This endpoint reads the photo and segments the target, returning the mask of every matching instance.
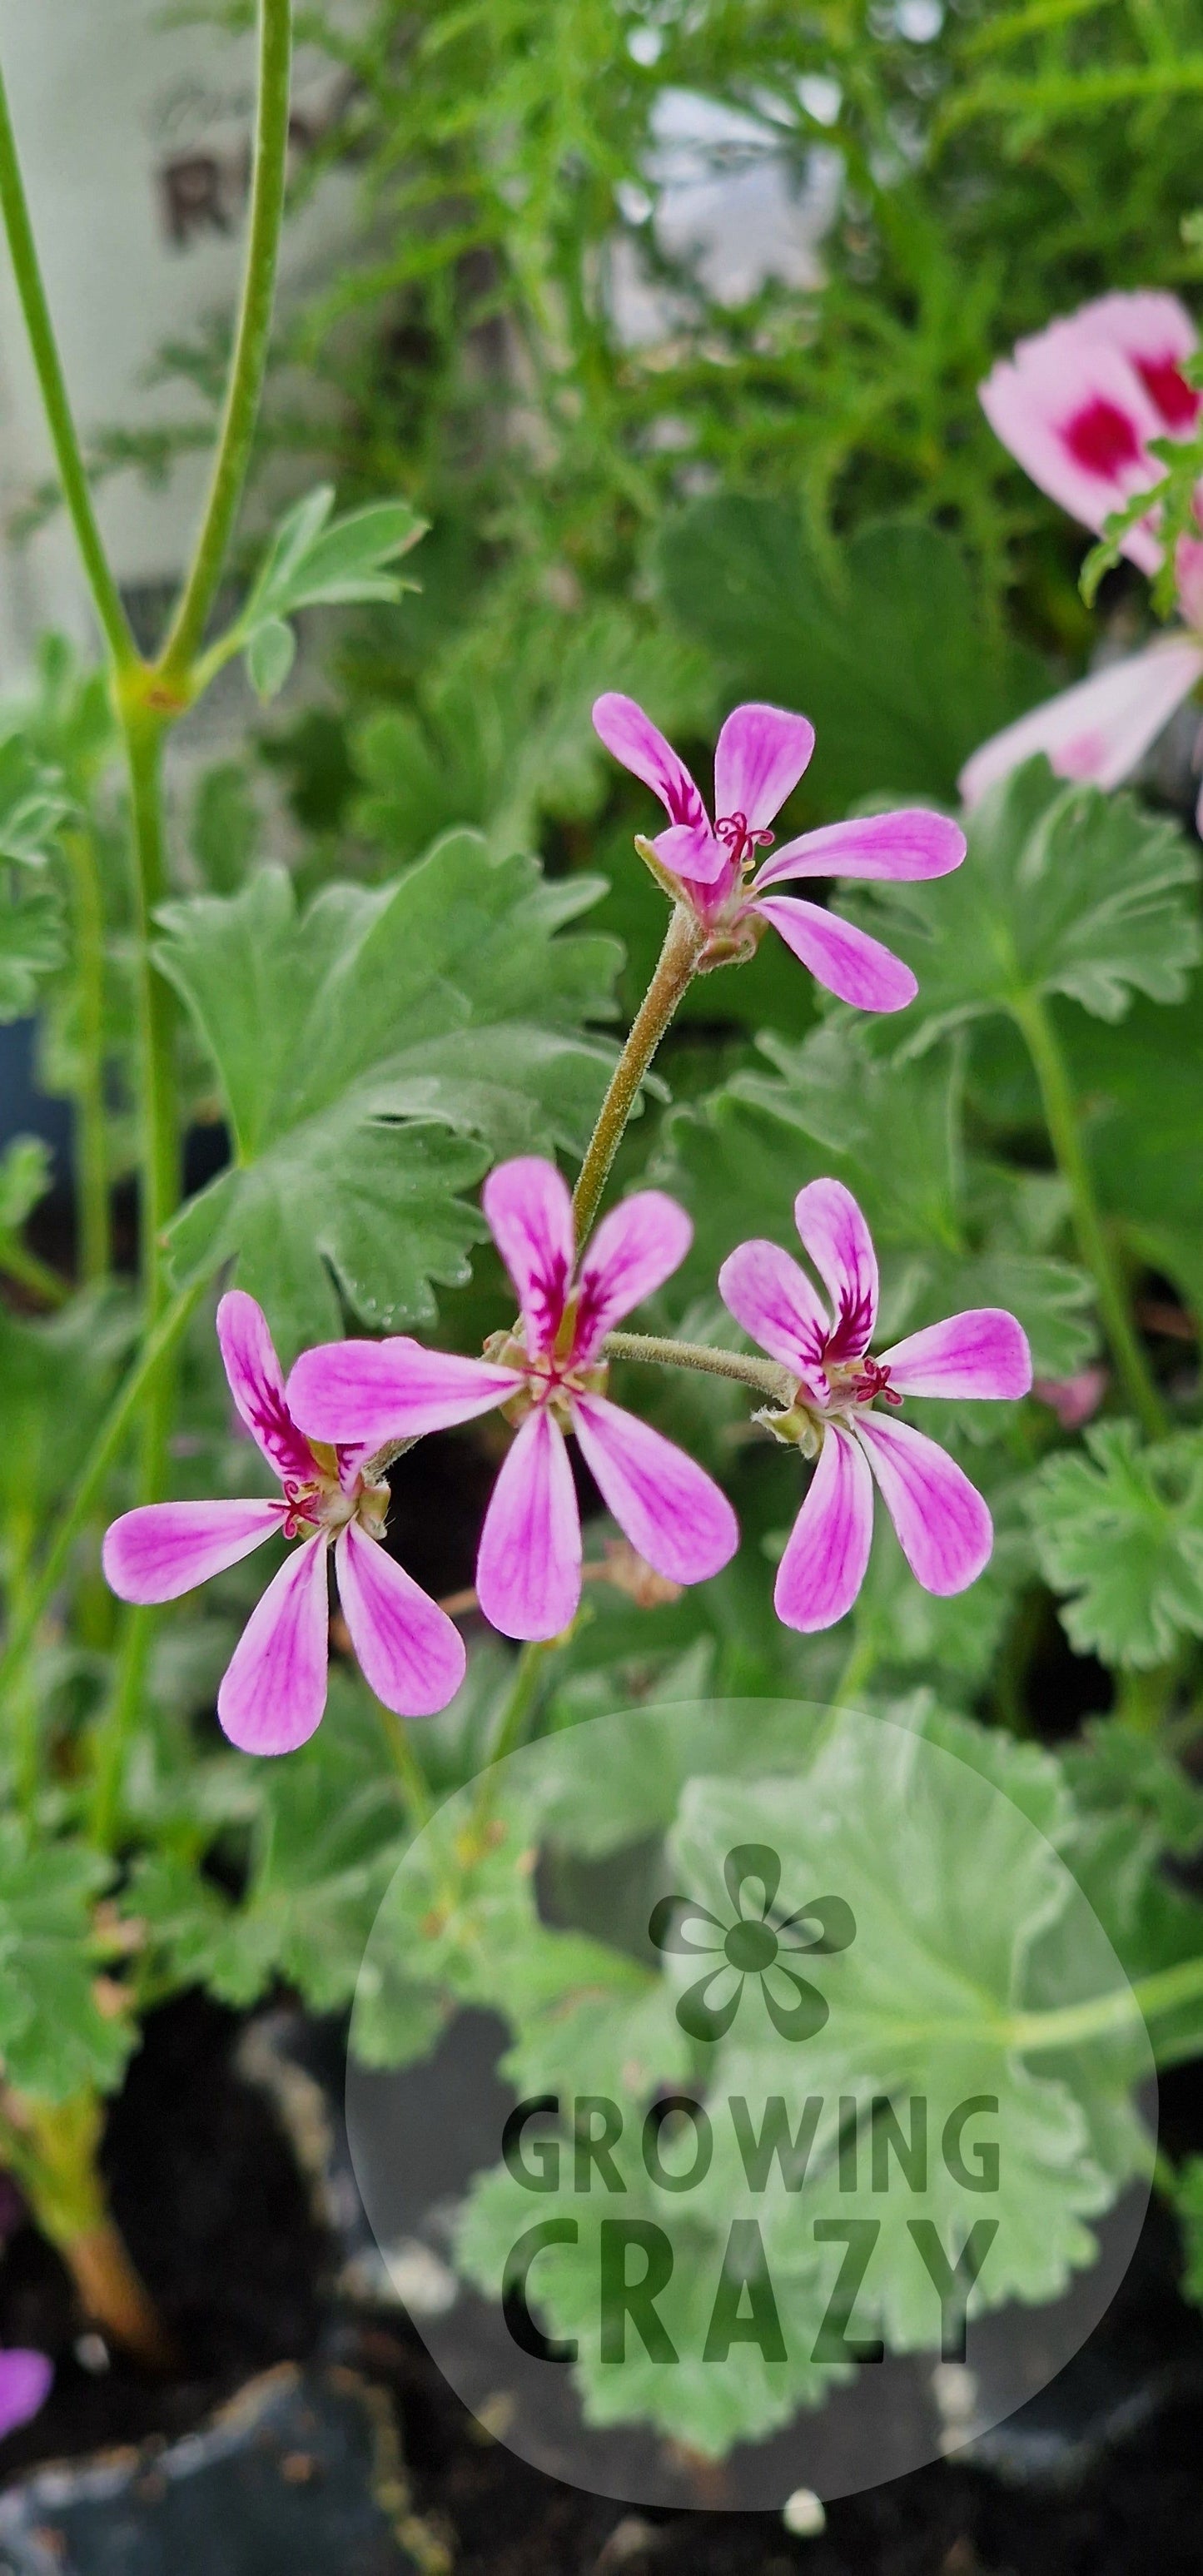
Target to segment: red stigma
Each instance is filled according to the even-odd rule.
[[[717,819],[715,825],[715,836],[726,845],[733,864],[737,866],[756,849],[771,846],[775,838],[774,832],[766,829],[750,830],[745,814],[737,812],[730,816]]]
[[[901,1405],[902,1395],[889,1386],[889,1366],[867,1355],[861,1364],[858,1376],[854,1383],[853,1392],[857,1402],[869,1403],[880,1394],[888,1404],[897,1407]]]

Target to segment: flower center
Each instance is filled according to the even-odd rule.
[[[725,1935],[724,1952],[728,1963],[742,1974],[762,1972],[774,1963],[778,1949],[777,1935],[766,1923],[740,1920]]]
[[[741,867],[749,861],[757,848],[771,846],[775,838],[774,832],[766,829],[751,829],[744,813],[738,811],[729,816],[720,818],[715,822],[715,836],[724,843],[734,866]]]
[[[825,1359],[825,1372],[835,1402],[869,1404],[878,1396],[882,1396],[888,1405],[899,1407],[903,1396],[889,1385],[890,1372],[889,1365],[880,1362],[867,1353],[853,1360],[831,1362]]]

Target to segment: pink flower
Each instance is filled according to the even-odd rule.
[[[1086,1367],[1071,1377],[1060,1380],[1039,1379],[1034,1381],[1032,1392],[1054,1412],[1065,1430],[1075,1430],[1094,1417],[1107,1391],[1110,1375],[1106,1368],[1095,1365]]]
[[[925,808],[909,809],[831,825],[790,840],[752,875],[757,853],[775,840],[769,825],[809,764],[815,734],[807,718],[755,702],[735,708],[722,727],[715,754],[715,821],[712,827],[698,788],[673,749],[634,700],[612,693],[600,697],[592,709],[595,729],[614,756],[657,794],[669,815],[669,825],[650,845],[676,899],[688,904],[708,935],[703,967],[751,956],[767,922],[822,984],[853,1006],[875,1011],[896,1011],[913,999],[918,986],[910,970],[881,944],[816,903],[767,892],[779,882],[837,876],[910,880],[942,876],[962,863],[965,837],[951,820]]]
[[[328,1552],[334,1550],[342,1609],[365,1679],[387,1707],[404,1716],[426,1716],[446,1706],[462,1682],[466,1660],[463,1642],[449,1618],[377,1543],[384,1535],[389,1489],[364,1475],[371,1450],[336,1437],[328,1449],[315,1449],[298,1429],[285,1395],[283,1374],[262,1311],[250,1295],[233,1290],[219,1304],[216,1328],[236,1409],[283,1485],[283,1499],[162,1503],[137,1508],[118,1519],[106,1533],[102,1560],[109,1585],[122,1599],[147,1604],[173,1599],[233,1565],[276,1534],[303,1541],[278,1571],[252,1614],[223,1678],[216,1707],[229,1739],[245,1751],[275,1755],[295,1749],[313,1735],[326,1705],[328,1649]]]
[[[754,1240],[737,1247],[719,1273],[719,1290],[735,1319],[799,1382],[793,1408],[767,1425],[818,1458],[812,1480],[779,1567],[774,1604],[785,1625],[808,1632],[833,1625],[855,1602],[866,1570],[872,1531],[872,1479],[876,1479],[913,1573],[924,1588],[937,1595],[957,1594],[975,1580],[990,1555],[993,1532],[987,1505],[957,1465],[931,1440],[910,1426],[871,1410],[878,1396],[895,1409],[905,1396],[1000,1399],[1021,1397],[1032,1384],[1027,1339],[1015,1318],[1001,1309],[970,1310],[914,1333],[876,1360],[868,1355],[878,1302],[877,1264],[865,1220],[849,1191],[832,1178],[804,1187],[794,1205],[801,1240],[828,1293],[829,1308],[798,1264],[771,1241]]]
[[[1107,295],[1017,346],[1011,360],[999,362],[980,390],[983,409],[1000,439],[1042,489],[1092,530],[1161,478],[1164,468],[1148,451],[1151,438],[1186,438],[1196,429],[1201,399],[1180,371],[1197,340],[1186,309],[1169,293],[1140,292]],[[1102,669],[994,736],[966,764],[960,783],[966,802],[973,806],[991,783],[1042,750],[1057,774],[1111,788],[1129,774],[1203,675],[1203,542],[1183,538],[1174,557],[1179,601],[1187,629],[1160,639],[1146,650]],[[1164,553],[1153,518],[1145,517],[1125,537],[1122,550],[1149,575],[1159,570]]]
[[[36,2349],[15,2347],[0,2351],[0,2439],[15,2430],[37,2414],[45,2402],[54,2378],[54,2367],[49,2357]]]
[[[313,1436],[325,1440],[329,1424],[370,1449],[472,1419],[501,1404],[518,1426],[489,1503],[479,1549],[475,1584],[483,1613],[499,1631],[519,1639],[548,1639],[561,1633],[575,1615],[581,1593],[581,1523],[564,1433],[572,1430],[605,1502],[634,1548],[663,1577],[680,1585],[709,1578],[728,1562],[739,1540],[736,1519],[720,1488],[674,1444],[606,1399],[605,1334],[676,1271],[692,1240],[689,1219],[669,1198],[653,1190],[634,1195],[607,1215],[578,1264],[575,1259],[572,1206],[567,1187],[553,1164],[530,1156],[495,1169],[482,1193],[485,1212],[517,1293],[522,1318],[514,1335],[497,1336],[497,1356],[480,1361],[428,1350],[407,1337],[328,1345],[302,1355],[289,1380],[288,1403]]]

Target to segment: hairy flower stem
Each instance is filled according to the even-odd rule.
[[[705,942],[704,932],[686,905],[676,906],[654,974],[627,1039],[596,1120],[574,1192],[573,1205],[578,1249],[584,1244],[592,1228],[610,1170],[642,1084],[657,1049],[694,974]]]
[[[77,1176],[77,1269],[82,1282],[93,1285],[107,1277],[111,1266],[111,1244],[106,1109],[104,1089],[104,923],[100,875],[93,836],[85,826],[75,826],[62,832],[62,843],[71,878],[77,1020],[74,1154]]]
[[[102,2102],[91,2091],[54,2104],[8,2089],[0,2109],[0,2153],[19,2181],[42,2233],[56,2246],[72,2276],[84,2315],[111,2340],[153,2371],[171,2369],[178,2359],[151,2298],[110,2215],[98,2159],[104,2119]]]
[[[617,1332],[607,1335],[602,1347],[605,1358],[686,1368],[742,1383],[787,1409],[792,1405],[797,1391],[798,1379],[783,1367],[769,1360],[700,1344],[640,1334]]]
[[[1080,1255],[1093,1276],[1101,1319],[1120,1380],[1144,1432],[1151,1439],[1163,1438],[1168,1428],[1167,1417],[1134,1326],[1123,1284],[1098,1206],[1069,1073],[1053,1020],[1043,998],[1027,994],[1012,1002],[1012,1013],[1027,1045],[1040,1088],[1046,1124],[1059,1168],[1068,1187]]]
[[[267,366],[287,171],[292,35],[292,0],[260,0],[258,94],[251,205],[243,286],[221,428],[207,504],[192,563],[158,666],[162,681],[187,686],[222,575],[247,477]]]

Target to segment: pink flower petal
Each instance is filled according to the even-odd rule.
[[[485,1617],[503,1634],[526,1640],[548,1639],[562,1633],[577,1612],[581,1588],[581,1538],[579,1512],[564,1436],[545,1406],[533,1410],[521,1424],[495,1484],[484,1523],[476,1567],[476,1590]]]
[[[314,1462],[310,1448],[293,1421],[287,1405],[283,1373],[263,1312],[254,1299],[243,1291],[233,1290],[224,1295],[217,1308],[216,1328],[229,1386],[239,1413],[266,1458],[282,1480],[292,1478],[305,1481],[314,1474]]]
[[[736,1321],[775,1361],[804,1379],[821,1368],[822,1352],[831,1330],[830,1320],[812,1284],[795,1260],[782,1248],[766,1239],[752,1239],[737,1247],[722,1265],[718,1277],[719,1293]]]
[[[828,1628],[846,1614],[856,1600],[864,1578],[872,1535],[873,1507],[872,1479],[865,1454],[842,1425],[829,1423],[813,1476],[778,1569],[774,1597],[777,1616],[789,1627],[807,1633]]]
[[[689,1584],[709,1579],[728,1562],[739,1544],[736,1516],[721,1489],[690,1457],[653,1428],[600,1396],[575,1396],[572,1407],[573,1425],[584,1457],[608,1509],[631,1544],[660,1575],[676,1583]]]
[[[742,815],[749,830],[767,829],[808,765],[814,746],[814,728],[806,718],[771,705],[752,702],[737,707],[727,718],[721,730],[715,754],[715,819]]]
[[[1093,1365],[1068,1378],[1059,1380],[1040,1379],[1033,1382],[1033,1393],[1053,1410],[1064,1429],[1071,1431],[1080,1427],[1097,1412],[1109,1386],[1109,1372],[1105,1367]]]
[[[1032,1388],[1032,1364],[1027,1338],[1016,1318],[1004,1309],[967,1310],[917,1332],[880,1355],[883,1364],[889,1367],[892,1388],[916,1396],[983,1399],[1019,1399]]]
[[[360,1451],[365,1458],[394,1440],[410,1439],[467,1421],[505,1401],[523,1383],[519,1373],[452,1354],[427,1349],[408,1336],[395,1336],[378,1343],[351,1339],[317,1347],[298,1358],[289,1380],[288,1397],[295,1418],[304,1422],[310,1437]]]
[[[528,1349],[534,1356],[551,1350],[561,1323],[574,1264],[575,1242],[571,1195],[555,1165],[540,1156],[516,1157],[492,1171],[482,1193],[482,1207],[519,1299]]]
[[[811,877],[853,877],[865,879],[914,880],[940,877],[962,864],[966,847],[964,834],[951,819],[923,807],[859,818],[814,830],[784,845],[759,869],[753,885],[753,894],[778,881]]]
[[[1176,296],[1157,290],[1117,291],[1079,307],[1068,319],[1087,337],[1106,341],[1122,353],[1140,376],[1144,389],[1160,415],[1163,435],[1186,436],[1195,427],[1201,398],[1181,372],[1182,361],[1193,353],[1197,336],[1189,312]]]
[[[879,1287],[877,1262],[868,1226],[851,1192],[838,1180],[827,1178],[808,1184],[797,1196],[794,1207],[795,1222],[805,1250],[828,1290],[836,1320],[826,1356],[830,1361],[859,1358],[867,1348],[876,1319]]]
[[[0,2351],[0,2438],[4,2437],[37,2414],[45,2402],[54,2378],[54,2365],[48,2356],[34,2349],[15,2347]]]
[[[992,784],[1038,752],[1045,752],[1056,774],[1111,789],[1131,773],[1176,709],[1203,676],[1203,648],[1191,639],[1177,635],[1103,669],[1046,702],[984,743],[967,761],[958,781],[967,806],[973,807]]]
[[[913,1574],[925,1590],[942,1597],[961,1592],[979,1576],[991,1553],[993,1534],[991,1518],[984,1500],[960,1468],[937,1444],[910,1426],[864,1410],[855,1426]]]
[[[676,752],[635,701],[619,693],[605,693],[593,704],[592,720],[599,737],[619,762],[648,786],[660,798],[672,823],[707,828],[707,818],[699,790]]]
[[[757,899],[752,908],[771,923],[789,947],[821,984],[853,1007],[888,1013],[906,1007],[919,988],[910,969],[868,934],[818,906],[797,898],[773,896]]]
[[[717,839],[707,821],[697,825],[673,825],[655,837],[652,845],[662,866],[687,885],[713,886],[731,869],[731,855],[724,843]]]
[[[693,1224],[683,1210],[664,1193],[648,1189],[629,1198],[606,1215],[590,1242],[579,1269],[579,1299],[574,1345],[575,1359],[586,1360],[598,1349],[606,1333],[660,1287],[676,1271],[691,1247]]]
[[[175,1599],[237,1563],[281,1530],[288,1508],[283,1501],[247,1500],[206,1502],[170,1502],[139,1507],[118,1518],[106,1532],[102,1553],[103,1571],[111,1589],[123,1600],[147,1604]]]
[[[340,1601],[360,1667],[373,1692],[390,1709],[404,1717],[425,1717],[447,1706],[461,1685],[466,1668],[465,1646],[452,1621],[386,1551],[353,1521],[340,1532],[335,1551]]]
[[[1098,531],[1106,517],[1159,479],[1161,470],[1148,453],[1148,440],[1163,433],[1163,418],[1130,361],[1104,337],[1094,337],[1073,317],[1018,345],[1013,360],[999,362],[978,392],[995,433],[1040,487],[1088,527]],[[1152,529],[1141,524],[1125,537],[1123,551],[1149,573],[1157,569],[1162,551]]]
[[[273,1756],[297,1749],[313,1734],[324,1712],[327,1686],[328,1634],[327,1537],[322,1531],[291,1553],[250,1616],[219,1688],[216,1712],[227,1736],[240,1750]]]

